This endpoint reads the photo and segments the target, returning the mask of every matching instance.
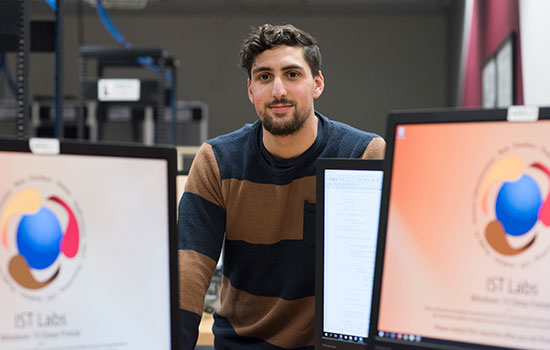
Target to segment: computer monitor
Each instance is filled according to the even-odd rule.
[[[317,218],[316,263],[316,349],[365,349],[368,342],[369,327],[377,242],[379,214],[383,175],[383,162],[379,160],[341,159],[319,159],[317,166]]]
[[[374,319],[374,349],[550,349],[550,211],[550,108],[512,107],[508,109],[484,110],[454,110],[399,112],[390,114],[388,121],[386,158],[388,169],[385,175],[380,226],[380,245],[375,292]]]
[[[177,309],[177,260],[175,223],[176,203],[176,150],[171,148],[70,143],[54,140],[32,139],[28,141],[0,140],[0,283],[0,349],[79,349],[126,350],[175,349],[175,313]]]

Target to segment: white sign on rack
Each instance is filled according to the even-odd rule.
[[[134,102],[140,100],[140,79],[98,79],[98,100],[103,102],[108,101],[125,101]]]

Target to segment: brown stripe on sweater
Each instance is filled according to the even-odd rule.
[[[217,205],[223,208],[224,204],[220,187],[221,179],[220,171],[214,153],[210,144],[204,143],[200,148],[197,153],[191,167],[188,179],[185,185],[185,192],[190,192],[200,196],[204,199]]]
[[[179,308],[202,315],[204,304],[204,298],[207,290],[210,284],[211,278],[217,264],[214,260],[207,256],[191,250],[178,250],[179,284]]]
[[[223,180],[222,189],[225,198],[227,198],[226,207],[227,229],[226,228],[227,239],[244,241],[255,244],[272,244],[286,239],[293,240],[303,239],[303,226],[304,200],[315,203],[315,176],[310,176],[295,180],[287,185],[260,184],[244,180],[229,179]]]
[[[221,300],[221,306],[217,313],[228,320],[239,335],[264,340],[278,347],[287,348],[295,348],[314,345],[314,310],[315,300],[313,296],[293,300],[289,300],[273,297],[256,296],[232,287],[230,281],[224,276],[222,281]]]
[[[378,137],[373,139],[372,139],[361,157],[363,159],[384,159],[386,143],[384,139]]]

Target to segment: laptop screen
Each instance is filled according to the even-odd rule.
[[[381,236],[385,242],[377,324],[377,349],[433,348],[438,349],[477,348],[550,349],[550,222],[550,129],[549,110],[542,108],[537,122],[511,122],[506,120],[506,110],[399,113],[390,115],[387,160],[390,164],[385,191]]]
[[[148,349],[174,349],[172,325],[176,286],[175,271],[175,151],[170,149],[61,143],[59,154],[29,153],[27,143],[22,141],[0,141],[0,216],[1,220],[0,245],[0,349],[107,349],[111,350]]]
[[[382,161],[354,160],[319,160],[319,184],[323,188],[318,194],[318,203],[322,212],[320,216],[320,230],[322,234],[317,236],[323,240],[317,246],[323,251],[318,256],[318,267],[321,274],[318,278],[318,310],[319,334],[318,345],[330,345],[334,348],[340,349],[365,347],[368,337],[378,230],[378,225],[383,175]]]

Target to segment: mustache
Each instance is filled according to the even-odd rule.
[[[265,105],[268,107],[273,107],[274,105],[281,104],[288,104],[294,106],[295,104],[295,102],[291,100],[289,100],[285,98],[280,98],[282,99],[275,99]]]

